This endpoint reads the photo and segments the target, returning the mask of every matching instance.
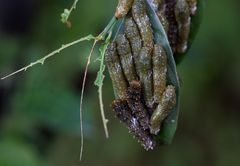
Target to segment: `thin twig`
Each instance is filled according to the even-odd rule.
[[[78,0],[75,0],[71,7],[69,11],[69,16],[68,14],[67,21],[71,13],[75,8],[76,10],[76,6],[78,2]]]
[[[103,82],[105,77],[104,73],[105,69],[104,60],[104,56],[107,48],[110,41],[110,39],[112,34],[112,30],[110,30],[110,33],[108,35],[107,39],[106,39],[104,44],[100,50],[101,55],[100,64],[100,68],[98,72],[97,77],[95,81],[95,85],[98,86],[99,102],[101,114],[103,125],[105,133],[106,138],[109,138],[108,128],[107,127],[108,119],[106,119],[105,115],[103,102],[102,91]]]
[[[108,119],[106,119],[104,111],[103,99],[102,94],[102,86],[99,86],[98,92],[99,94],[99,99],[101,114],[102,120],[104,128],[106,138],[109,138],[108,128],[107,127]],[[104,75],[103,78],[104,80]]]
[[[83,121],[82,117],[83,111],[82,107],[83,105],[83,98],[85,87],[86,80],[88,71],[88,67],[89,67],[91,61],[91,57],[93,53],[95,46],[98,41],[98,39],[95,39],[89,55],[87,59],[87,63],[85,69],[84,76],[82,84],[82,87],[80,101],[80,126],[81,138],[80,153],[80,160],[81,162],[83,151],[83,144],[84,146],[83,142],[84,144],[83,139],[84,139],[83,132]]]
[[[46,60],[51,57],[54,56],[54,55],[59,53],[63,50],[67,48],[83,41],[90,40],[92,40],[96,38],[97,37],[91,36],[93,35],[89,35],[85,37],[84,37],[67,44],[62,45],[62,47],[52,52],[40,59],[34,62],[33,62],[26,66],[6,76],[1,78],[1,80],[3,80],[12,76],[20,72],[25,71],[34,66],[38,64],[42,64],[43,65],[45,61]]]
[[[83,153],[83,149],[84,143],[83,138],[84,140],[83,131],[83,122],[82,117],[83,111],[82,106],[83,108],[83,96],[85,88],[86,81],[88,70],[88,68],[90,64],[93,51],[97,42],[105,39],[105,36],[109,33],[107,32],[111,31],[114,26],[116,22],[116,18],[114,16],[109,23],[101,33],[95,38],[92,48],[88,57],[87,62],[85,69],[84,76],[82,84],[82,88],[80,100],[80,127],[81,137],[80,154],[80,161],[81,161]],[[107,138],[108,138],[108,130],[106,126],[106,121],[107,121],[104,114],[103,105],[102,98],[101,96],[100,103],[101,113],[103,121],[105,133]],[[100,95],[102,94],[101,92]]]

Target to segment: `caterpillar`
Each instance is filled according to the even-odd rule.
[[[137,77],[134,65],[133,57],[131,51],[130,45],[129,42],[124,34],[119,34],[116,39],[117,46],[117,50],[120,57],[121,64],[125,75],[128,81],[129,82],[130,82],[137,79]]]
[[[153,134],[157,135],[160,130],[162,121],[168,116],[171,110],[175,107],[176,103],[176,98],[175,87],[171,85],[168,85],[166,89],[163,94],[160,102],[155,110],[152,115],[150,121],[150,132]]]
[[[123,123],[126,125],[129,130],[129,132],[133,134],[135,137],[142,145],[146,150],[154,149],[155,145],[156,147],[156,142],[150,134],[149,131],[143,129],[140,125],[138,121],[131,113],[131,111],[126,101],[124,100],[114,100],[112,104],[112,107],[115,113],[116,113],[116,117]]]
[[[149,47],[143,47],[140,52],[139,55],[139,62],[136,62],[139,64],[137,70],[139,74],[140,81],[142,85],[143,89],[143,93],[145,102],[148,108],[152,108],[153,100],[153,81],[152,64],[152,59],[151,51],[147,48]]]
[[[146,12],[146,5],[144,0],[134,0],[132,8],[132,12],[133,18],[135,21],[139,30],[143,45],[138,56],[139,56],[136,60],[136,69],[143,87],[144,97],[147,107],[151,108],[152,106],[152,78],[152,73],[151,56],[153,45],[153,33],[149,19]]]
[[[177,0],[177,2],[175,6],[175,17],[178,24],[178,37],[177,52],[182,53],[186,52],[188,46],[187,46],[189,34],[190,32],[190,22],[191,24],[190,12],[188,4],[186,1],[187,0]]]
[[[167,65],[167,58],[166,53],[162,46],[159,44],[155,44],[153,54],[152,60],[153,66],[153,80],[154,98],[154,102],[159,103],[160,103],[162,96],[163,92],[164,92],[166,87]]]
[[[132,51],[134,56],[137,56],[139,53],[142,47],[142,40],[138,30],[137,26],[132,17],[130,17],[126,19],[125,24],[125,32],[126,36],[130,42]]]
[[[157,11],[157,15],[160,21],[163,26],[164,29],[167,33],[169,30],[169,23],[167,19],[167,18],[162,11]]]
[[[168,29],[167,34],[172,50],[175,53],[176,52],[178,36],[178,27],[177,22],[175,16],[174,9],[176,4],[176,0],[165,0],[165,6],[166,6],[164,11],[164,15],[165,14],[169,24],[169,28]]]
[[[132,81],[127,91],[127,99],[126,99],[129,106],[132,112],[132,113],[136,118],[139,122],[143,129],[145,130],[149,129],[149,116],[147,111],[143,103],[142,104],[141,95],[141,86],[139,81]]]
[[[165,0],[153,0],[152,5],[160,21],[163,26],[165,31],[168,32],[169,26],[168,20],[167,19],[164,13],[165,7]]]
[[[153,0],[152,4],[154,8],[155,11],[162,10],[163,10],[164,6],[164,4],[165,0]]]
[[[107,65],[110,76],[112,81],[113,87],[116,97],[122,99],[126,98],[126,94],[127,88],[128,85],[126,80],[125,79],[123,71],[121,65],[119,57],[117,53],[116,47],[116,43],[115,42],[111,42],[108,46],[106,50],[105,57],[105,64]]]
[[[115,17],[119,19],[125,17],[123,16],[127,16],[126,15],[130,9],[132,5],[134,0],[118,0],[118,5],[115,12]]]
[[[137,70],[139,67],[139,54],[141,50],[142,46],[142,40],[139,32],[137,26],[132,17],[130,17],[126,19],[125,24],[125,34],[128,39],[130,42],[131,47],[134,60],[134,64],[135,64]],[[139,76],[139,72],[140,71],[136,70],[138,76]]]
[[[112,103],[112,107],[116,114],[116,117],[123,123],[127,124],[132,123],[130,122],[133,117],[131,114],[131,112],[130,108],[129,108],[127,103],[126,100],[117,99],[119,100],[114,100]],[[138,125],[133,126],[132,124],[131,128],[132,126],[131,130],[135,131],[139,130],[138,129],[134,127],[138,127]]]
[[[153,0],[153,6],[159,18],[159,19],[167,33],[168,37],[173,53],[185,53],[188,47],[188,40],[190,32],[191,22],[191,16],[195,16],[197,9],[197,0]]]
[[[197,0],[187,0],[187,4],[188,3],[191,15],[195,15],[197,10]]]
[[[146,5],[144,0],[134,0],[132,8],[132,14],[135,21],[138,27],[141,37],[141,38],[143,42],[143,46],[146,47],[151,50],[153,47],[153,34],[151,26],[149,19],[149,18],[146,13]]]

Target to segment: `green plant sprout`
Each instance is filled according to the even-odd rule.
[[[64,11],[61,15],[61,22],[65,24],[69,27],[71,27],[71,22],[68,20],[73,10],[75,10],[78,2],[78,0],[74,0],[74,1],[70,9],[64,9]]]

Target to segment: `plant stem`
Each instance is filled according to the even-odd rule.
[[[25,71],[34,66],[38,64],[42,64],[43,65],[45,61],[46,60],[51,57],[55,55],[56,54],[58,54],[63,50],[69,47],[79,43],[83,41],[89,40],[87,41],[95,39],[97,37],[91,36],[93,35],[89,35],[85,37],[84,37],[67,44],[62,45],[62,47],[52,52],[40,59],[34,62],[33,62],[26,66],[6,76],[1,78],[1,80],[3,80],[12,76],[19,73],[20,72]]]
[[[89,67],[91,61],[91,57],[93,53],[95,46],[98,41],[98,39],[95,39],[89,55],[87,61],[87,63],[85,69],[84,76],[82,84],[82,87],[80,101],[80,124],[81,140],[80,155],[80,160],[82,159],[83,149],[83,144],[84,146],[83,141],[84,138],[83,133],[83,115],[82,117],[83,112],[82,108],[83,104],[83,98],[85,87],[86,80],[88,71],[88,67]]]

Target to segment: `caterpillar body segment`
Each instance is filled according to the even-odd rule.
[[[114,100],[112,104],[112,107],[115,113],[116,113],[116,117],[123,123],[126,125],[129,130],[129,132],[133,134],[135,138],[139,141],[144,148],[144,149],[148,150],[153,149],[156,145],[156,141],[154,140],[149,132],[149,131],[143,129],[136,118],[132,115],[131,111],[126,101],[124,100]]]
[[[164,92],[160,103],[159,103],[157,107],[153,113],[150,120],[150,132],[155,135],[156,135],[159,133],[161,126],[161,124],[163,121],[169,114],[174,107],[175,107],[176,103],[176,96],[175,87],[171,85],[169,85]]]
[[[128,18],[127,17],[125,24],[125,34],[128,39],[130,43],[134,60],[135,67],[138,68],[139,68],[139,63],[138,65],[139,59],[139,54],[141,50],[142,46],[142,40],[138,29],[136,24],[132,18],[132,17]],[[139,76],[139,73],[137,69],[136,71],[138,76]]]
[[[196,14],[197,10],[197,0],[186,0],[189,6],[190,12],[190,13],[192,16]]]
[[[151,50],[153,47],[153,33],[149,19],[146,12],[146,5],[144,0],[134,0],[132,8],[132,14],[135,21],[137,25],[143,42],[143,46],[146,47],[147,47]]]
[[[144,104],[141,99],[141,94],[142,96],[141,89],[141,85],[139,81],[132,81],[127,91],[127,100],[128,104],[131,109],[132,113],[137,119],[144,130],[150,129],[149,128],[149,118],[150,118],[147,110],[144,105]]]
[[[132,5],[134,0],[118,0],[118,5],[115,12],[115,17],[119,19],[125,17],[130,9]]]
[[[153,80],[154,98],[154,102],[156,103],[160,103],[162,96],[162,95],[166,88],[167,76],[167,58],[166,53],[162,46],[159,44],[155,44],[153,54],[152,60],[153,68]]]
[[[143,89],[143,94],[145,102],[148,108],[152,108],[153,102],[153,80],[152,63],[152,58],[151,49],[150,51],[148,47],[143,47],[140,52],[139,55],[138,61],[137,63],[139,64],[137,70],[139,74],[140,81]]]
[[[108,68],[109,73],[112,81],[114,91],[117,97],[117,98],[124,99],[126,98],[126,93],[128,84],[124,76],[123,69],[122,71],[121,63],[119,57],[117,53],[116,44],[115,42],[111,42],[108,46],[105,55],[105,62]]]
[[[133,58],[133,54],[132,56],[130,45],[127,39],[124,34],[119,34],[116,39],[117,46],[117,50],[120,58],[121,64],[122,67],[126,78],[128,81],[129,82],[130,82],[137,79],[137,75],[135,69],[134,61]]]
[[[178,37],[177,52],[182,53],[186,52],[186,51],[188,47],[188,40],[190,32],[190,25],[191,21],[190,12],[188,4],[185,0],[177,0],[177,2],[175,8],[175,14],[176,20],[178,24]]]

